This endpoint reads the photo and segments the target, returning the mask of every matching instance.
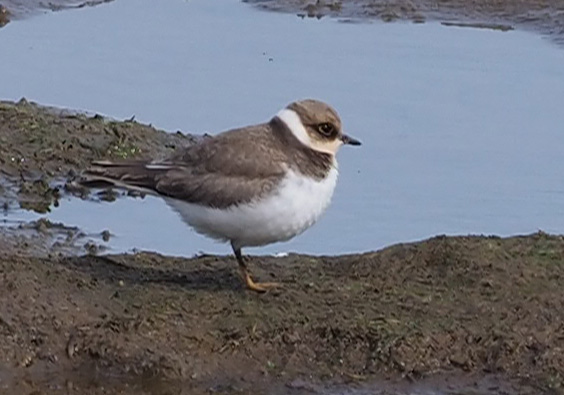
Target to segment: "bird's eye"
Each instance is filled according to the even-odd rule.
[[[318,130],[320,134],[326,137],[330,137],[334,135],[335,134],[335,130],[334,126],[330,123],[322,123],[318,125]]]

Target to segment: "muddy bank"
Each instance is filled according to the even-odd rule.
[[[564,238],[541,234],[503,239],[492,237],[439,237],[419,243],[398,245],[377,252],[360,255],[333,257],[290,256],[284,258],[254,257],[251,264],[259,278],[283,283],[284,288],[260,296],[242,289],[231,257],[173,258],[150,253],[130,255],[65,257],[56,255],[36,257],[4,250],[0,254],[0,373],[0,384],[12,391],[23,388],[46,390],[60,387],[103,392],[101,388],[164,393],[174,388],[199,392],[212,389],[220,393],[271,393],[273,387],[284,393],[324,392],[315,383],[348,383],[363,388],[378,378],[379,386],[407,384],[391,384],[402,377],[416,380],[427,377],[428,386],[454,392],[476,388],[484,377],[496,377],[482,393],[532,393],[561,391],[564,384],[564,303]]]
[[[95,6],[113,1],[114,0],[90,0],[86,1],[76,0],[51,0],[47,2],[39,0],[1,0],[0,7],[0,27],[4,26],[12,20],[20,19],[49,11],[58,11],[62,10]]]
[[[157,130],[150,126],[137,123],[134,119],[121,122],[107,119],[99,115],[88,115],[75,112],[44,107],[22,100],[17,103],[2,101],[0,105],[0,202],[6,211],[15,206],[40,212],[46,212],[52,204],[56,205],[61,194],[69,192],[79,195],[86,195],[87,191],[77,189],[69,183],[78,173],[94,160],[98,159],[148,157],[164,157],[179,147],[193,143],[198,138],[181,132],[171,133]],[[100,197],[108,200],[115,199],[115,195],[111,193]]]
[[[560,43],[564,43],[564,2],[557,0],[527,0],[523,1],[505,0],[396,0],[243,0],[266,10],[297,13],[298,16],[320,18],[326,16],[357,19],[376,18],[387,22],[394,21],[409,21],[419,23],[427,21],[439,21],[445,24],[505,30],[520,28],[543,33]]]

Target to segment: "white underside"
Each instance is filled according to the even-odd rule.
[[[321,182],[289,170],[287,175],[278,188],[273,194],[253,202],[224,209],[211,208],[196,204],[187,203],[176,199],[166,198],[167,203],[179,213],[184,221],[200,233],[219,240],[231,242],[236,249],[248,246],[259,246],[281,241],[286,241],[303,232],[317,221],[330,203],[337,181],[338,172],[335,161],[335,165],[326,177]]]

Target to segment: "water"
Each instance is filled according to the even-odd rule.
[[[122,0],[99,7],[66,11],[12,23],[0,30],[1,76],[0,98],[16,100],[23,96],[43,104],[97,112],[120,119],[132,117],[170,131],[214,132],[267,120],[290,101],[307,97],[321,98],[339,110],[347,132],[363,141],[362,148],[344,148],[339,154],[341,174],[334,201],[324,218],[313,228],[291,242],[250,250],[259,254],[292,251],[320,254],[337,254],[371,250],[393,243],[425,238],[437,234],[487,234],[508,235],[541,230],[558,233],[564,232],[564,197],[562,149],[564,145],[564,51],[537,36],[527,33],[446,27],[435,24],[340,23],[335,20],[301,19],[293,15],[260,12],[235,0],[203,0],[155,2],[147,0]],[[108,228],[115,236],[110,244],[114,250],[145,249],[176,255],[190,255],[199,251],[227,253],[230,249],[194,234],[160,199],[150,198],[93,204],[67,198],[48,217],[96,233]],[[16,212],[13,218],[36,218],[30,213]]]

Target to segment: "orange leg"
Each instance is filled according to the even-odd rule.
[[[269,290],[269,289],[281,286],[281,284],[277,283],[270,282],[266,283],[255,282],[252,278],[243,259],[242,253],[240,248],[238,249],[233,248],[234,253],[239,265],[239,269],[242,277],[248,289],[256,292],[263,293]]]

